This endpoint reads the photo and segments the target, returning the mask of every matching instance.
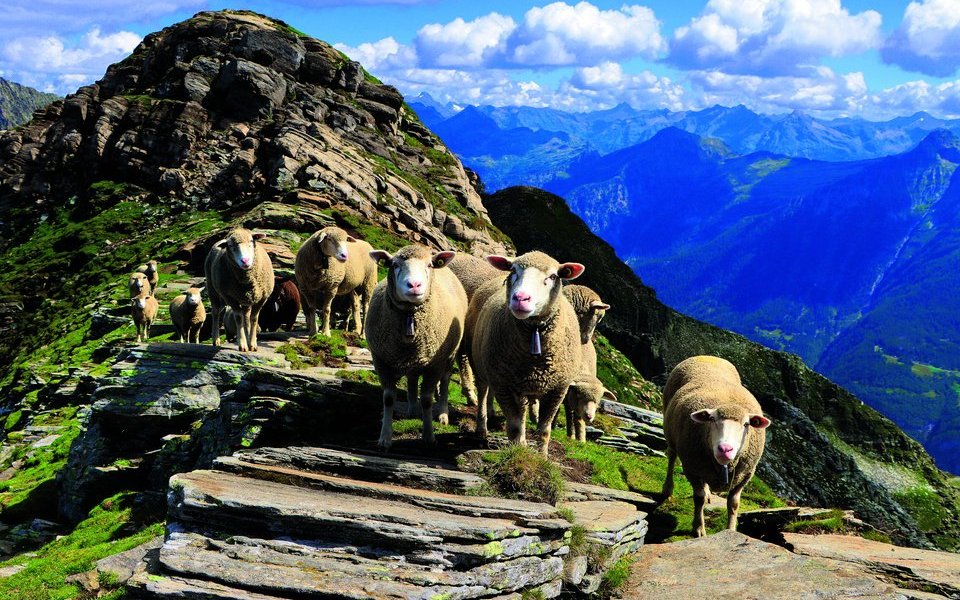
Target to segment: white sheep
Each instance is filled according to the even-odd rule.
[[[158,310],[158,303],[155,297],[151,296],[139,296],[130,299],[131,307],[131,313],[137,332],[136,343],[145,342],[149,336],[149,330],[156,317]]]
[[[392,443],[393,404],[397,396],[397,381],[406,375],[408,384],[408,400],[411,406],[419,399],[423,423],[422,437],[426,444],[433,444],[432,404],[435,392],[440,383],[440,423],[447,423],[447,388],[457,350],[461,342],[467,308],[466,293],[456,276],[445,267],[455,253],[448,251],[434,253],[424,246],[413,245],[402,248],[392,255],[382,250],[371,251],[370,256],[390,269],[387,277],[377,285],[370,304],[365,333],[375,369],[383,390],[383,417],[379,446],[387,450]]]
[[[206,313],[201,299],[202,288],[191,287],[171,301],[169,308],[171,320],[180,342],[199,343],[199,336],[200,330],[206,318]]]
[[[588,287],[576,284],[563,287],[563,294],[570,302],[577,316],[579,326],[582,355],[581,377],[585,377],[589,380],[597,375],[597,355],[593,340],[593,336],[596,326],[603,318],[610,305],[603,302],[598,294]],[[585,441],[585,421],[592,421],[594,415],[585,413],[584,394],[579,394],[578,398],[570,398],[568,394],[564,401],[567,433],[571,438]],[[598,391],[593,386],[592,391]],[[601,396],[597,396],[598,401]]]
[[[553,419],[569,387],[580,371],[582,359],[579,328],[573,308],[562,294],[562,282],[578,277],[585,268],[579,263],[560,263],[542,252],[530,252],[512,260],[498,256],[487,257],[491,265],[510,274],[505,283],[489,282],[476,292],[470,308],[475,320],[471,345],[471,357],[477,382],[478,402],[477,432],[482,436],[486,436],[487,392],[495,395],[507,420],[508,439],[513,443],[525,444],[525,414],[528,403],[534,398],[541,401],[537,433],[543,454],[547,455]]]
[[[212,345],[220,346],[220,307],[228,305],[237,313],[240,327],[238,345],[241,352],[257,350],[257,337],[259,312],[273,290],[275,280],[271,261],[264,247],[256,242],[266,236],[261,233],[254,233],[242,228],[233,229],[226,239],[216,243],[211,249],[205,261],[204,268],[212,311]]]
[[[156,260],[150,260],[145,264],[141,265],[135,269],[135,272],[144,274],[147,278],[152,288],[155,288],[159,280],[157,266],[158,264]]]
[[[295,260],[295,273],[310,337],[316,335],[318,330],[316,322],[317,311],[321,311],[324,335],[330,336],[330,321],[331,305],[335,297],[350,294],[353,300],[354,330],[358,334],[363,332],[363,319],[368,311],[373,290],[377,283],[377,267],[370,254],[373,249],[367,242],[355,239],[338,227],[327,227],[314,233],[298,250]]]
[[[771,421],[763,416],[760,405],[751,393],[743,387],[737,369],[729,362],[716,356],[695,356],[682,361],[671,371],[664,389],[664,431],[667,443],[668,466],[662,493],[664,501],[673,494],[675,459],[680,458],[684,473],[694,490],[693,532],[699,538],[706,534],[702,509],[711,489],[727,489],[728,529],[736,529],[741,492],[753,476],[765,444],[765,429]]]
[[[582,371],[570,386],[564,400],[567,411],[567,431],[569,437],[582,442],[586,441],[586,424],[593,421],[597,409],[604,399],[616,401],[616,397],[596,376]]]
[[[146,297],[152,295],[152,287],[147,276],[143,273],[135,272],[129,275],[128,288],[130,298]]]

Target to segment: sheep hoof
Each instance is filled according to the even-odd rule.
[[[378,442],[377,446],[378,446],[379,451],[384,453],[388,452],[392,444],[392,440],[388,439],[381,438]]]

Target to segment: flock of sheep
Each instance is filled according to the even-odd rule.
[[[213,246],[205,261],[206,291],[211,303],[213,345],[220,345],[220,323],[235,326],[239,351],[256,351],[260,319],[267,304],[274,324],[282,320],[289,330],[302,304],[310,336],[319,332],[330,334],[332,301],[338,296],[350,296],[353,302],[353,331],[364,334],[383,393],[383,415],[379,446],[386,451],[392,444],[394,406],[401,377],[407,378],[407,401],[422,410],[422,439],[433,444],[433,406],[436,395],[440,423],[448,423],[448,388],[455,361],[459,366],[462,386],[469,403],[477,405],[477,435],[486,438],[488,417],[495,397],[505,417],[509,442],[525,445],[527,414],[537,427],[536,436],[546,457],[553,423],[561,404],[565,405],[568,436],[582,441],[601,401],[616,398],[597,378],[597,354],[592,340],[594,329],[610,307],[589,287],[565,284],[580,276],[585,266],[574,262],[562,263],[539,251],[511,258],[493,255],[484,259],[450,251],[435,252],[422,245],[409,245],[393,253],[376,249],[333,226],[314,233],[297,252],[295,263],[296,284],[276,278],[261,235],[239,227]],[[664,392],[664,429],[667,441],[668,470],[662,496],[672,495],[674,463],[679,456],[695,494],[694,534],[704,535],[703,506],[712,488],[728,488],[728,528],[736,528],[740,493],[752,477],[764,447],[764,430],[770,423],[730,362],[716,357],[700,356],[682,361],[670,374]],[[150,291],[157,281],[156,261],[149,261],[130,276],[131,309],[140,342],[157,314],[157,302]],[[180,341],[197,343],[205,315],[199,288],[191,288],[170,302],[170,315]],[[387,277],[378,283],[378,263],[387,269]]]

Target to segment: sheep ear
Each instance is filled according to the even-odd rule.
[[[266,237],[266,234],[258,232],[253,234],[252,237],[255,240],[260,240]]]
[[[392,255],[386,251],[382,250],[374,250],[369,252],[369,256],[377,263],[381,263],[386,267],[392,259]]]
[[[316,241],[317,244],[321,244],[323,242],[327,235],[328,234],[324,232],[317,236]]]
[[[357,242],[357,239],[352,236],[348,235],[347,234],[346,241],[351,242]]]
[[[716,417],[716,409],[702,409],[691,414],[690,416],[693,421],[701,424],[713,422]]]
[[[608,304],[604,303],[601,301],[595,301],[591,303],[590,308],[593,310],[603,310],[605,311],[610,309],[612,307]]]
[[[496,255],[491,255],[486,257],[487,262],[498,270],[505,271],[510,271],[513,265],[513,261],[505,257]]]
[[[228,240],[224,239],[217,242],[212,246],[215,248],[221,249],[226,245],[227,241]]]
[[[446,266],[454,258],[456,253],[453,251],[442,251],[433,255],[432,260],[432,266],[435,268],[441,268]]]
[[[561,279],[569,281],[575,279],[581,275],[585,269],[584,265],[577,263],[562,263],[558,269],[558,275]]]
[[[750,426],[760,429],[764,429],[771,424],[771,420],[767,418],[762,415],[751,415],[749,421]]]
[[[617,398],[615,394],[611,391],[607,389],[604,389],[602,394],[602,398],[607,399],[613,401],[617,401]]]

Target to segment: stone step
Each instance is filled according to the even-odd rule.
[[[539,519],[520,514],[512,518],[451,513],[407,501],[362,497],[343,491],[300,487],[245,477],[223,471],[195,471],[171,477],[170,507],[169,520],[197,529],[212,527],[237,533],[255,531],[303,539],[322,539],[329,542],[371,545],[375,547],[398,548],[408,559],[416,562],[431,561],[453,564],[473,562],[480,555],[494,551],[523,554],[541,549],[548,553],[552,542],[561,541],[569,526],[565,520],[554,517],[551,506],[545,510],[534,503],[528,513],[539,513]],[[304,474],[304,479],[321,478]]]
[[[547,558],[524,557],[487,563],[466,571],[439,571],[386,556],[371,558],[347,549],[329,549],[291,542],[234,536],[222,541],[189,532],[172,532],[161,550],[159,563],[164,572],[181,577],[202,579],[233,588],[271,596],[305,598],[422,598],[490,598],[514,591],[542,585],[560,577],[563,566],[562,558],[555,556]]]
[[[626,502],[645,512],[651,512],[659,505],[658,501],[638,493],[624,490],[618,490],[596,485],[567,481],[565,485],[564,502],[573,502],[591,500],[597,500]]]
[[[645,424],[653,427],[658,428],[662,431],[663,417],[661,413],[644,409],[614,401],[605,400],[599,408],[602,413]]]
[[[263,448],[238,452],[232,458],[248,463],[293,468],[312,473],[322,473],[346,476],[372,482],[389,482],[417,488],[455,493],[463,493],[480,488],[486,481],[476,474],[454,470],[453,465],[427,460],[359,453],[355,450],[347,451],[330,448],[314,447],[287,447],[283,448]],[[222,457],[220,461],[228,460]]]
[[[639,511],[633,503],[605,500],[589,500],[577,502],[565,502],[561,505],[572,512],[574,522],[586,529],[586,542],[597,547],[606,548],[605,552],[593,553],[577,567],[568,567],[565,581],[583,594],[592,594],[598,589],[602,581],[602,575],[625,554],[636,552],[643,546],[648,528],[645,512]]]

